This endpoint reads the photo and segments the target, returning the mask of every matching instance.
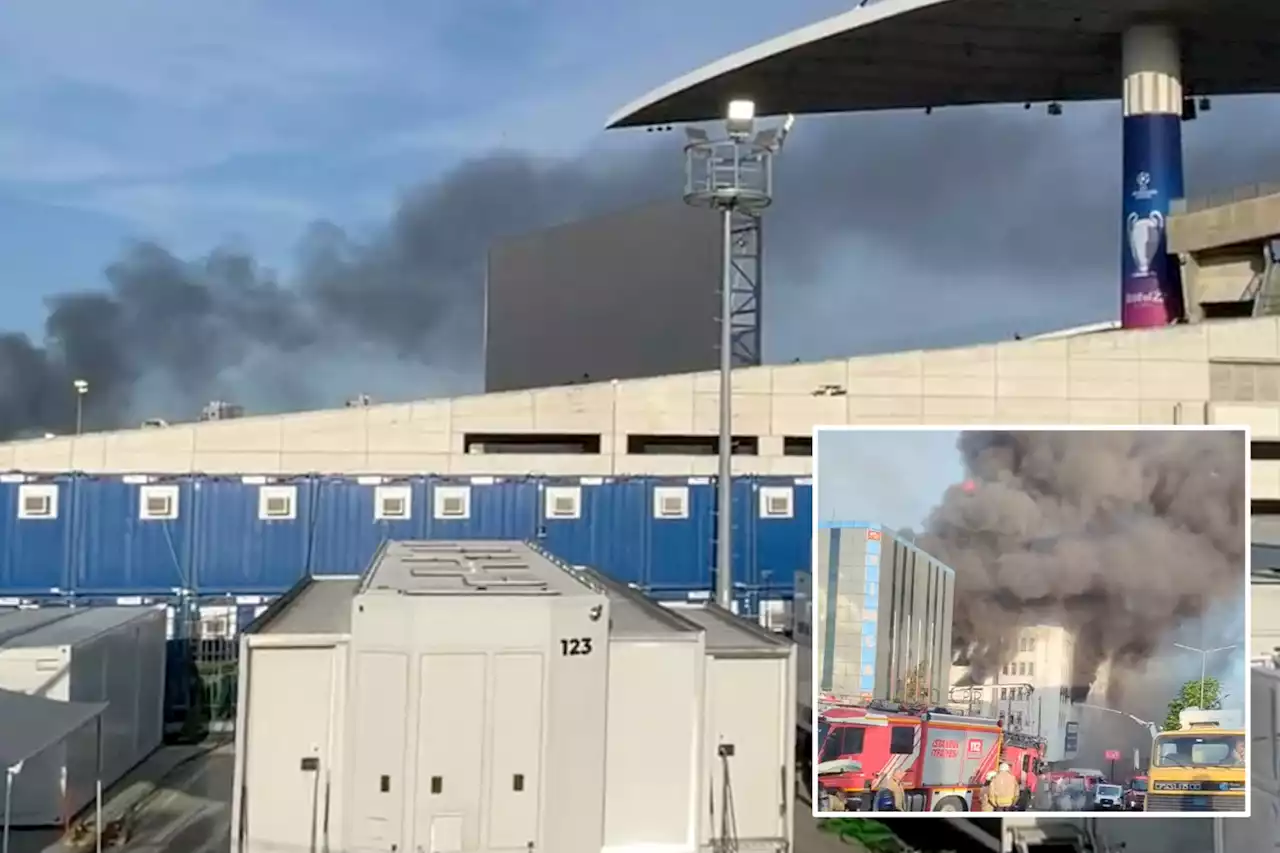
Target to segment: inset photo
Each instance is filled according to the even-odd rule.
[[[815,430],[813,577],[799,580],[797,599],[812,602],[810,717],[812,799],[815,815],[986,812],[1050,813],[1055,816],[1248,814],[1249,553],[1248,436],[1244,428],[832,428]]]

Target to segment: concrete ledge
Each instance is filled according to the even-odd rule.
[[[1270,184],[1251,187],[1221,196],[1190,201],[1178,200],[1173,204],[1168,224],[1168,251],[1175,254],[1192,253],[1236,245],[1263,242],[1280,234],[1280,185]]]

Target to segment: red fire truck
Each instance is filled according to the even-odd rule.
[[[1045,758],[1048,742],[1044,739],[1017,732],[1004,731],[1002,744],[1003,750],[1002,760],[1010,765],[1011,770],[1025,791],[1033,797],[1039,789],[1040,777],[1045,768]]]
[[[825,710],[819,719],[817,769],[820,805],[828,801],[833,793],[840,793],[847,810],[872,810],[875,790],[888,775],[902,770],[907,811],[971,811],[978,807],[981,788],[989,773],[996,770],[1002,757],[1023,784],[1042,769],[1043,743],[1005,734],[999,720],[951,714],[944,708],[916,707],[884,702],[872,702],[863,707],[836,707]]]

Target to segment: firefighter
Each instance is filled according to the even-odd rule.
[[[999,769],[989,783],[991,801],[996,811],[1012,811],[1018,800],[1020,792],[1020,786],[1008,763],[1001,762]]]
[[[905,791],[902,785],[905,771],[898,769],[888,774],[882,779],[875,796],[875,811],[905,811]]]
[[[991,799],[990,786],[992,779],[996,776],[996,771],[992,770],[987,773],[980,790],[980,810],[984,812],[991,812],[995,810]]]

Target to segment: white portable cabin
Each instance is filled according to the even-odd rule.
[[[706,631],[707,658],[705,705],[706,718],[703,751],[709,787],[701,837],[703,850],[722,840],[755,851],[790,851],[793,841],[795,795],[796,717],[796,646],[786,639],[714,605],[681,612]],[[732,834],[727,840],[726,826]]]
[[[625,839],[607,836],[605,849],[637,849],[704,850],[718,843],[734,843],[756,851],[787,851],[792,843],[795,800],[796,710],[796,646],[784,636],[711,603],[674,602],[657,610],[677,614],[681,631],[696,638],[705,658],[699,667],[695,706],[701,708],[696,749],[690,750],[678,715],[687,705],[668,708],[648,728],[648,739],[655,744],[664,742],[674,767],[693,766],[698,784],[688,788],[675,779],[658,781],[659,770],[653,749],[625,744],[633,739],[614,711],[624,703],[614,699],[624,691],[638,704],[626,713],[638,718],[651,713],[647,707],[675,704],[689,668],[669,669],[680,676],[663,687],[663,676],[638,683],[618,668],[618,647],[628,648],[634,638],[619,597],[614,599],[612,611],[609,740],[611,756],[625,748],[639,765],[647,761],[652,782],[633,787],[633,792],[609,788],[607,803],[609,816],[632,810],[631,824],[653,826],[658,819],[653,811],[634,812],[635,795],[651,800],[654,792],[670,785],[671,820],[675,822],[675,792],[690,791],[689,810],[694,836],[676,842],[649,832],[643,844],[639,833]],[[611,765],[608,770],[610,780],[633,772]],[[637,606],[654,604],[633,591],[627,591]],[[601,581],[613,591],[624,588],[602,577]]]
[[[100,608],[62,608],[37,611],[7,611],[0,615],[0,688],[65,702],[107,703],[101,719],[102,784],[110,787],[162,743],[165,666],[165,615],[161,607],[104,607]],[[28,761],[14,779],[11,823],[16,826],[47,826],[65,823],[93,801],[98,775],[98,728],[87,726]],[[0,735],[21,737],[20,733],[5,732]]]
[[[361,578],[308,578],[275,603],[243,633],[232,817],[232,853],[269,853],[285,849],[440,851],[555,850],[559,853],[630,849],[694,851],[706,844],[712,794],[718,810],[721,757],[709,758],[721,740],[732,741],[731,771],[739,840],[768,839],[755,849],[785,851],[790,843],[794,775],[788,775],[794,740],[794,656],[790,642],[713,607],[675,613],[592,571],[564,566],[532,546],[510,542],[390,542]]]
[[[700,819],[706,802],[707,783],[702,748],[705,724],[706,646],[704,631],[676,611],[659,605],[637,591],[584,568],[610,597],[610,620],[603,849],[696,850],[699,844]]]
[[[609,600],[602,591],[523,544],[499,542],[386,542],[359,581],[311,581],[267,610],[243,639],[232,834],[234,851],[271,851],[315,843],[353,853],[381,851],[544,850],[597,853],[602,830]]]

